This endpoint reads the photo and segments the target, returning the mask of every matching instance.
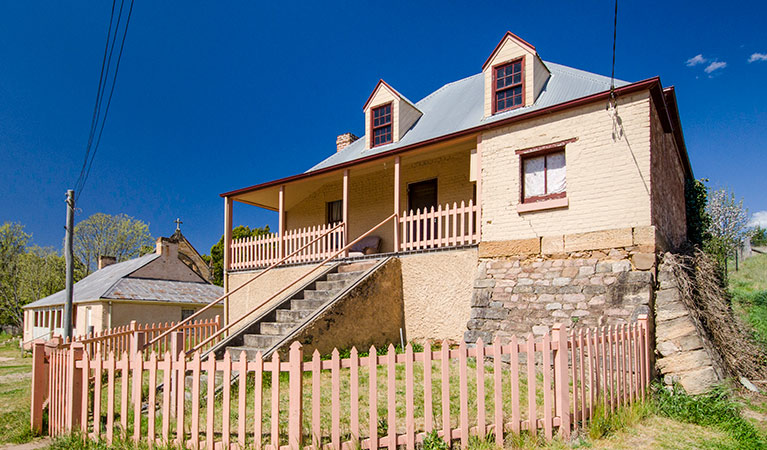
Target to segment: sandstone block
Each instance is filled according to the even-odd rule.
[[[579,268],[578,273],[578,277],[587,277],[593,275],[595,272],[595,267],[590,265],[588,266],[583,266]]]
[[[596,264],[596,273],[607,273],[612,271],[612,262],[608,261],[601,261]]]
[[[542,335],[549,331],[549,327],[540,325],[532,326],[532,330],[533,334],[538,335]]]
[[[661,305],[672,303],[676,303],[681,302],[681,297],[680,292],[676,289],[665,289],[656,291],[656,304]]]
[[[649,270],[654,267],[655,261],[655,255],[651,253],[639,253],[632,255],[631,260],[637,270]]]
[[[545,236],[541,238],[541,253],[546,254],[557,254],[565,252],[564,241],[564,236]]]
[[[667,321],[688,315],[687,308],[680,302],[666,302],[660,303],[656,302],[656,320],[659,322]]]
[[[705,350],[696,350],[689,352],[679,353],[666,357],[658,359],[656,364],[662,373],[678,373],[690,371],[712,366],[712,362]]]
[[[495,286],[496,285],[496,281],[492,279],[478,279],[474,281],[474,287],[477,288],[491,288]]]
[[[679,382],[682,386],[689,394],[694,395],[707,392],[715,386],[720,380],[713,367],[709,366],[693,371],[683,373],[679,375]]]
[[[562,270],[562,277],[567,278],[571,278],[575,277],[578,273],[579,271],[577,267],[571,266],[569,266]],[[567,262],[571,262],[573,261],[569,261]]]
[[[667,340],[673,340],[698,332],[689,317],[684,316],[674,319],[656,323],[656,336],[660,337]]]
[[[541,242],[540,238],[501,241],[482,241],[479,245],[479,257],[484,258],[495,258],[499,257],[540,253],[541,249]]]
[[[551,311],[555,310],[559,310],[562,309],[562,304],[557,302],[552,302],[554,303],[550,303],[546,304],[546,309]]]
[[[564,239],[566,252],[571,252],[587,250],[609,249],[619,247],[627,247],[633,245],[633,232],[631,228],[626,228],[622,229],[616,229],[600,231],[566,235]]]
[[[629,272],[631,269],[631,265],[629,261],[627,260],[621,260],[619,261],[613,262],[612,267],[612,272],[616,273],[625,272]]]
[[[552,285],[555,286],[565,286],[569,285],[572,280],[571,278],[563,277],[557,277],[559,278],[554,278],[552,281]]]
[[[679,347],[671,341],[662,341],[657,344],[657,349],[662,356],[665,357],[669,356],[680,351]]]
[[[654,226],[646,226],[642,227],[635,227],[633,230],[633,245],[648,245],[655,246],[655,241],[656,231]]]

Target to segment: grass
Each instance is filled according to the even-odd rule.
[[[752,327],[756,338],[762,343],[767,345],[767,255],[757,254],[739,263],[739,271],[734,271],[734,263],[729,269],[729,289],[733,299],[733,307]]]
[[[0,332],[0,444],[11,443],[19,444],[32,440],[34,436],[30,429],[30,405],[31,359],[30,355],[23,355],[19,347],[19,339]]]

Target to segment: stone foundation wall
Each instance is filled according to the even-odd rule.
[[[674,273],[668,264],[662,261],[658,271],[658,288],[656,292],[655,315],[655,332],[657,362],[656,367],[660,372],[666,385],[678,383],[690,394],[698,394],[709,390],[724,378],[724,372],[718,355],[699,323],[695,320],[685,304]]]
[[[565,255],[545,255],[480,258],[472,296],[472,309],[464,339],[468,342],[474,342],[481,337],[486,343],[498,336],[505,340],[513,335],[522,336],[532,331],[541,334],[549,327],[558,322],[589,327],[635,321],[639,314],[650,314],[653,307],[654,255],[640,252],[634,246],[608,250],[575,252]]]

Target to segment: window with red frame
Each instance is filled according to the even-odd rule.
[[[562,150],[541,155],[537,155],[527,156],[522,158],[523,187],[522,198],[525,203],[551,199],[562,198],[566,197],[566,173],[565,152]]]
[[[393,142],[392,141],[392,103],[378,107],[373,108],[371,112],[372,130],[372,145],[373,147]]]
[[[494,68],[494,112],[500,112],[523,106],[523,60],[520,59]]]

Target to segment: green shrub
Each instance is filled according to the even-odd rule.
[[[650,415],[651,411],[649,404],[642,402],[638,402],[631,405],[616,408],[614,412],[606,411],[602,402],[597,402],[597,406],[591,419],[588,426],[588,437],[593,440],[600,439],[637,424],[640,421]]]
[[[731,399],[728,390],[724,387],[717,388],[706,394],[694,395],[689,395],[681,388],[677,386],[670,390],[660,386],[655,386],[655,411],[660,415],[684,422],[705,426],[714,426],[724,431],[736,441],[739,449],[762,449],[767,448],[767,441],[752,424],[741,416],[741,405]]]

